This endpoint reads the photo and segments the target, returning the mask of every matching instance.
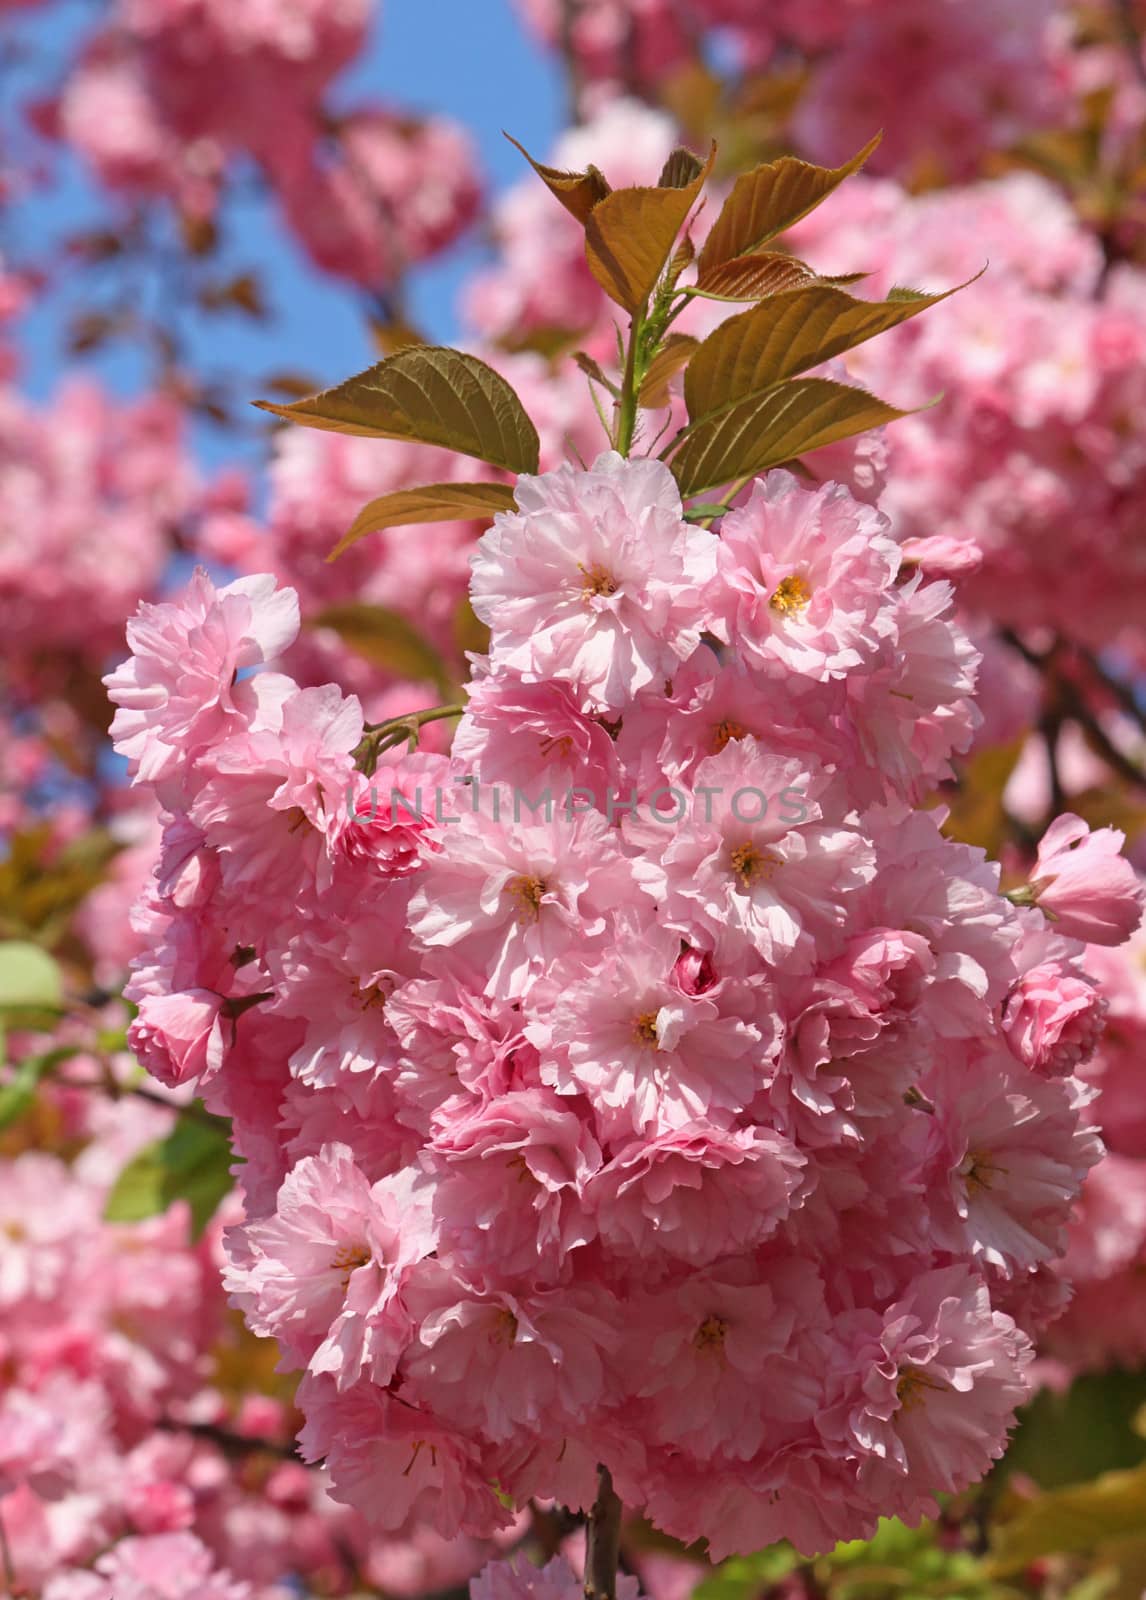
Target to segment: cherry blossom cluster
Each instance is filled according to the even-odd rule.
[[[885,141],[875,160],[876,170],[957,181],[975,173],[985,153],[1014,146],[1029,131],[1068,120],[1073,104],[1063,93],[1064,63],[1072,37],[1068,8],[1051,0],[1021,0],[1001,11],[986,0],[741,0],[700,0],[686,6],[675,0],[591,0],[577,7],[570,27],[561,0],[519,0],[522,13],[551,44],[568,48],[589,80],[594,108],[620,93],[650,92],[697,61],[713,32],[733,54],[738,71],[754,71],[799,60],[806,64],[807,77],[790,126],[801,153],[829,165],[848,159],[878,125],[885,129]]]
[[[157,393],[126,404],[115,401],[93,382],[73,379],[46,407],[33,404],[12,388],[0,388],[0,653],[12,683],[41,685],[71,657],[99,669],[115,649],[125,617],[142,598],[155,592],[172,553],[173,535],[202,509],[205,491],[188,454],[183,410],[172,397]]]
[[[0,1524],[17,1593],[43,1595],[46,1600],[285,1600],[300,1592],[347,1593],[356,1575],[394,1595],[412,1596],[464,1582],[493,1549],[466,1539],[449,1544],[424,1529],[406,1541],[371,1538],[361,1520],[329,1499],[322,1474],[290,1457],[290,1387],[270,1374],[272,1361],[227,1312],[220,1277],[220,1220],[193,1243],[184,1201],[140,1223],[104,1221],[108,1192],[131,1158],[171,1131],[178,1110],[135,1095],[138,1067],[122,1049],[101,1062],[94,1028],[70,1018],[51,1037],[10,1032],[7,1052],[16,1065],[46,1048],[67,1057],[40,1090],[34,1123],[7,1128],[0,1163],[0,1234],[4,1241],[0,1289]],[[114,1003],[95,1019],[113,1032],[120,1019]]]
[[[460,126],[442,117],[416,118],[372,101],[337,109],[328,100],[331,82],[364,48],[374,0],[116,0],[103,27],[88,38],[60,89],[34,107],[39,127],[78,151],[98,181],[126,201],[171,200],[185,217],[202,222],[214,216],[234,162],[253,159],[278,200],[284,222],[318,266],[376,292],[451,241],[475,215],[481,191],[470,141]]]
[[[1066,817],[1046,836],[1029,882],[1003,897],[995,864],[942,834],[942,812],[916,809],[974,734],[975,651],[951,618],[952,587],[905,566],[884,514],[845,489],[771,472],[713,532],[689,523],[664,465],[612,454],[517,481],[517,512],[499,515],[473,553],[471,604],[490,630],[450,752],[395,752],[336,684],[303,687],[275,668],[299,627],[295,592],[257,575],[218,588],[201,572],[178,600],[142,607],[128,628],[132,657],[108,678],[117,747],[165,810],[161,857],[135,917],[145,948],[130,985],[135,1053],[165,1085],[191,1083],[232,1121],[247,1219],[228,1233],[228,1285],[250,1324],[302,1371],[303,1453],[326,1461],[335,1494],[385,1527],[491,1534],[530,1496],[587,1507],[604,1461],[625,1501],[684,1542],[706,1537],[715,1556],[785,1536],[807,1551],[871,1530],[879,1513],[916,1517],[987,1469],[1028,1389],[1032,1338],[1063,1301],[1054,1268],[1082,1180],[1101,1153],[1076,1069],[1096,1045],[1104,1002],[1082,966],[1082,940],[1117,945],[1139,921],[1142,896],[1115,834]]]
[[[1146,507],[1146,445],[1140,421],[1146,398],[1146,272],[1123,263],[1107,271],[1098,241],[1049,183],[1031,174],[1016,174],[998,181],[911,198],[892,183],[858,180],[793,233],[793,247],[821,267],[871,270],[876,291],[897,279],[926,287],[961,281],[990,263],[983,277],[929,315],[847,355],[847,366],[859,382],[888,385],[899,405],[924,405],[942,392],[941,414],[924,409],[888,431],[887,489],[883,502],[898,537],[941,569],[952,561],[968,569],[960,590],[963,603],[1015,628],[1052,626],[1066,637],[1102,647],[1124,630],[1138,630],[1146,598],[1146,570],[1138,534]]]
[[[987,272],[959,294],[888,335],[851,351],[836,372],[918,411],[882,434],[865,436],[810,457],[811,470],[841,479],[865,499],[882,490],[881,505],[909,559],[924,560],[936,575],[959,575],[962,606],[1020,630],[1049,624],[1064,636],[1094,646],[1136,632],[1146,601],[1146,574],[1138,531],[1146,511],[1146,451],[1140,419],[1146,398],[1146,273],[1124,262],[1108,270],[1099,241],[1049,182],[1029,172],[912,197],[893,181],[855,178],[790,233],[791,248],[822,272],[863,271],[874,296],[900,282],[938,290]],[[511,190],[495,208],[500,258],[470,286],[465,309],[483,340],[561,327],[576,329],[579,343],[608,366],[616,346],[609,303],[587,267],[578,224],[532,179]],[[622,182],[650,182],[673,146],[672,119],[629,101],[616,101],[585,127],[564,135],[552,155],[558,167],[582,168],[594,155]],[[696,299],[679,320],[679,330],[702,337],[741,306]],[[664,419],[654,412],[646,426],[654,438]],[[695,232],[699,243],[707,225],[703,213]],[[684,420],[675,397],[669,416]]]

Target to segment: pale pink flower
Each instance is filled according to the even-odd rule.
[[[1053,1259],[1064,1247],[1066,1227],[1086,1173],[1102,1156],[1102,1142],[1078,1115],[1091,1096],[1075,1080],[1055,1081],[1016,1073],[1008,1053],[987,1054],[974,1076],[953,1063],[939,1065],[922,1079],[922,1092],[935,1109],[923,1119],[929,1152],[924,1172],[934,1189],[934,1236],[947,1238],[952,1249],[969,1249],[976,1259],[1008,1276]]]
[[[526,1275],[541,1284],[556,1277],[572,1251],[591,1241],[596,1228],[583,1203],[587,1182],[601,1164],[601,1150],[589,1126],[551,1091],[535,1088],[512,1091],[482,1104],[460,1108],[436,1127],[424,1160],[433,1181],[434,1216],[447,1247],[506,1276]]]
[[[1104,828],[1092,832],[1082,819],[1069,813],[1056,817],[1041,840],[1029,885],[1029,896],[1062,935],[1095,944],[1121,944],[1140,924],[1146,898],[1131,864],[1120,854],[1126,836],[1118,829]]]
[[[409,1267],[434,1249],[434,1235],[425,1199],[407,1174],[370,1185],[345,1145],[329,1145],[316,1157],[302,1159],[284,1181],[273,1217],[248,1223],[230,1235],[231,1263],[224,1282],[259,1333],[277,1338],[287,1358],[316,1372],[331,1372],[340,1388],[357,1382],[364,1371],[383,1385],[391,1378],[408,1325],[401,1298],[402,1281]]]
[[[542,1077],[562,1094],[585,1093],[605,1125],[618,1135],[681,1126],[697,1117],[723,1120],[740,1111],[771,1078],[777,1044],[766,998],[731,982],[694,996],[683,992],[674,975],[681,942],[673,933],[650,922],[623,926],[616,947],[589,961],[575,955],[558,964],[534,993],[526,1035],[542,1054]]]
[[[217,1567],[212,1553],[194,1534],[178,1532],[143,1538],[125,1538],[96,1562],[97,1570],[107,1579],[109,1600],[253,1600],[254,1591],[249,1583],[239,1580]]]
[[[785,960],[810,965],[817,937],[843,924],[847,897],[874,877],[874,853],[861,833],[823,823],[819,800],[826,787],[826,777],[797,758],[774,755],[747,737],[700,763],[695,772],[688,820],[668,826],[641,819],[647,853],[632,863],[637,880],[656,901],[669,925],[686,934],[698,927],[719,956],[734,959],[753,949],[770,965]]]
[[[340,1393],[326,1377],[306,1377],[300,1387],[300,1398],[307,1420],[299,1438],[304,1459],[311,1462],[325,1458],[331,1477],[331,1497],[360,1510],[379,1528],[393,1533],[425,1524],[452,1538],[459,1529],[484,1538],[509,1525],[513,1517],[501,1504],[483,1468],[478,1448],[462,1434],[368,1381]]]
[[[926,1483],[933,1493],[955,1493],[977,1480],[1004,1449],[1016,1407],[1028,1398],[1031,1386],[1024,1372],[1032,1357],[1031,1345],[1009,1317],[992,1309],[985,1282],[962,1265],[919,1274],[898,1300],[881,1311],[864,1309],[844,1314],[834,1326],[838,1349],[829,1367],[827,1404],[816,1422],[827,1449],[852,1460],[863,1488],[884,1513],[910,1513],[921,1504],[913,1483]]]
[[[180,600],[142,605],[127,627],[132,656],[105,679],[110,699],[119,707],[111,731],[116,747],[142,781],[152,783],[166,779],[241,722],[247,698],[242,684],[235,681],[237,672],[269,661],[290,645],[298,630],[298,601],[293,589],[278,590],[271,575],[239,579],[218,591],[204,571],[198,569]]]
[[[582,1600],[584,1582],[575,1573],[564,1556],[555,1556],[543,1567],[534,1566],[525,1556],[519,1554],[511,1559],[490,1561],[470,1582],[470,1600]],[[621,1573],[617,1579],[617,1600],[639,1600],[639,1582],[631,1574]]]
[[[138,1012],[128,1031],[128,1042],[142,1065],[169,1088],[189,1082],[205,1083],[216,1075],[223,1063],[227,1040],[223,997],[207,989],[192,989],[165,994],[145,994],[138,998]]]
[[[418,1320],[417,1336],[402,1365],[413,1398],[466,1432],[479,1432],[496,1442],[512,1439],[523,1429],[535,1434],[559,1432],[580,1424],[587,1412],[600,1405],[605,1395],[608,1358],[619,1342],[620,1307],[607,1290],[595,1286],[576,1291],[565,1289],[518,1296],[504,1290],[478,1294],[441,1270],[426,1275],[412,1290],[412,1308]]]
[[[1103,1035],[1108,1004],[1095,981],[1082,970],[1069,943],[1037,927],[1015,947],[1015,962],[1021,973],[1004,1000],[1001,1016],[1002,1029],[1013,1054],[1033,1070],[1048,1076],[1065,1076],[1089,1060]]]
[[[697,1121],[649,1137],[629,1140],[588,1182],[585,1203],[593,1211],[603,1247],[621,1257],[663,1256],[698,1267],[722,1256],[746,1253],[774,1234],[797,1202],[805,1158],[782,1134],[755,1127],[730,1130]]]
[[[342,827],[339,810],[355,771],[352,754],[362,735],[362,714],[356,697],[345,698],[334,685],[293,691],[278,699],[277,686],[264,723],[221,739],[203,760],[202,785],[191,808],[191,816],[219,857],[225,883],[231,888],[256,886],[263,895],[299,893],[301,884],[320,885],[328,880],[334,839]]]
[[[423,949],[456,953],[485,974],[487,994],[496,997],[518,998],[559,955],[605,935],[608,911],[634,889],[614,833],[600,813],[578,809],[570,816],[561,801],[540,791],[528,796],[484,788],[474,794],[474,806],[443,830],[440,851],[428,860],[410,905],[410,928]]]
[[[616,711],[647,685],[668,677],[696,648],[705,622],[700,593],[712,576],[716,555],[712,536],[682,521],[680,494],[668,468],[654,460],[627,460],[609,451],[584,473],[567,466],[537,478],[520,477],[515,490],[519,512],[501,514],[479,543],[473,564],[472,597],[475,611],[491,628],[490,658],[496,669],[510,669],[529,682],[554,678],[571,683],[587,710]]]
[[[636,1393],[646,1408],[645,1426],[651,1440],[708,1455],[748,1459],[766,1442],[770,1409],[782,1415],[815,1408],[819,1381],[789,1357],[799,1318],[807,1313],[809,1296],[815,1297],[815,1275],[795,1262],[755,1271],[745,1261],[694,1273],[656,1293],[636,1298],[631,1306],[623,1355]],[[773,1372],[778,1382],[766,1385],[759,1381],[766,1370]]]
[[[895,625],[891,600],[900,557],[884,515],[857,501],[839,484],[830,484],[808,491],[788,472],[774,471],[754,484],[748,501],[723,519],[717,557],[718,575],[708,594],[719,634],[750,664],[774,672],[780,668],[821,680],[844,675],[868,663]]]

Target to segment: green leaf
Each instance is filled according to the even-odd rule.
[[[307,399],[281,405],[265,401],[254,402],[261,409],[300,425],[359,436],[410,440],[435,445],[484,460],[515,473],[532,473],[538,470],[540,446],[537,433],[514,389],[498,372],[474,356],[447,347],[410,346],[339,385]]]
[[[562,205],[583,224],[596,205],[611,193],[611,188],[603,174],[595,166],[589,165],[585,172],[568,172],[538,163],[512,135],[505,133],[505,137],[515,146]]]
[[[1047,1555],[1088,1551],[1107,1542],[1141,1534],[1146,1524],[1146,1467],[1128,1471],[1108,1472],[1092,1481],[1045,1493],[1022,1506],[1015,1516],[993,1529],[989,1568],[996,1575],[1022,1568]]]
[[[817,276],[806,263],[780,252],[762,252],[719,263],[701,271],[695,284],[686,287],[684,292],[690,295],[726,301],[755,301],[815,281]]]
[[[725,1560],[694,1590],[692,1600],[755,1600],[773,1585],[778,1583],[801,1564],[801,1559],[789,1544],[779,1543],[746,1557],[733,1557]]]
[[[995,1470],[999,1475],[1022,1474],[1044,1489],[1054,1489],[1097,1476],[1102,1472],[1146,1466],[1146,1441],[1135,1429],[1135,1415],[1146,1403],[1146,1372],[1115,1369],[1078,1376],[1064,1392],[1044,1387],[1019,1411],[1018,1424],[1005,1457]],[[1008,745],[1004,751],[1012,760],[1017,757],[1017,748]],[[998,787],[1005,781],[1005,770],[994,774]]]
[[[366,603],[350,602],[326,608],[308,621],[312,627],[331,628],[352,649],[374,664],[398,677],[420,681],[432,681],[445,691],[449,681],[449,674],[442,658],[405,617],[383,606]]]
[[[165,1212],[177,1199],[187,1201],[191,1212],[193,1236],[198,1239],[233,1184],[230,1168],[234,1158],[230,1146],[230,1124],[224,1119],[210,1116],[197,1107],[194,1112],[184,1111],[167,1137],[145,1148],[122,1170],[108,1198],[103,1215],[111,1222],[132,1222]]]
[[[700,252],[699,263],[701,271],[753,251],[807,215],[849,176],[858,171],[877,146],[882,135],[877,135],[849,162],[836,169],[825,169],[788,156],[763,165],[737,179]]]
[[[369,533],[395,526],[457,520],[488,519],[497,512],[515,509],[513,486],[496,483],[444,483],[393,492],[374,499],[359,513],[350,529],[325,559],[332,561]]]
[[[698,417],[823,363],[920,313],[955,291],[897,301],[874,302],[860,300],[835,287],[814,283],[773,296],[762,305],[724,321],[703,343],[690,363],[685,385],[685,397],[690,417]]]
[[[679,441],[670,464],[684,497],[698,495],[761,472],[820,447],[906,415],[863,390],[821,378],[801,378],[757,392],[694,422]]]
[[[61,1062],[77,1053],[71,1046],[62,1046],[41,1054],[28,1057],[19,1063],[9,1081],[0,1087],[0,1132],[25,1115],[34,1105],[38,1087],[44,1076]]]
[[[614,191],[595,207],[586,222],[586,252],[590,269],[607,295],[632,314],[642,311],[672,251],[674,243],[702,189],[715,157],[715,146],[704,165],[692,180],[682,187],[627,188]]]
[[[0,1015],[17,1022],[28,1013],[55,1012],[63,1006],[62,980],[58,964],[43,948],[31,942],[19,940],[0,941]]]

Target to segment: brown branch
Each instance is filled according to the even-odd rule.
[[[615,1491],[609,1469],[602,1464],[598,1468],[598,1495],[588,1517],[584,1591],[586,1600],[615,1600],[620,1548],[622,1503]]]
[[[1136,788],[1146,790],[1146,773],[1114,743],[1073,681],[1059,672],[1057,660],[1058,644],[1041,654],[1027,646],[1011,629],[1003,629],[1000,637],[1043,675],[1053,711],[1059,721],[1072,720],[1082,729],[1094,749],[1114,772]]]
[[[1093,653],[1084,651],[1079,653],[1087,668],[1104,689],[1108,691],[1126,713],[1135,721],[1139,728],[1146,732],[1146,709],[1139,703],[1131,686],[1108,671]]]
[[[562,0],[561,7],[559,47],[566,66],[569,84],[569,120],[573,126],[580,126],[583,121],[584,78],[577,52],[576,32],[581,0]]]
[[[1127,53],[1130,57],[1133,68],[1141,83],[1146,85],[1146,58],[1143,51],[1143,43],[1139,33],[1135,17],[1134,0],[1114,0],[1120,30]]]

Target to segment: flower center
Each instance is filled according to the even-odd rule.
[[[719,1351],[723,1349],[728,1324],[724,1319],[714,1314],[709,1314],[700,1325],[694,1336],[693,1347],[699,1351]]]
[[[360,1007],[363,1012],[385,1010],[387,996],[380,984],[375,984],[367,989],[357,991]]]
[[[965,1156],[958,1169],[965,1180],[969,1194],[990,1190],[995,1175],[1005,1173],[1005,1169],[998,1166],[992,1161],[989,1153],[972,1151]]]
[[[783,579],[769,599],[769,607],[780,616],[796,616],[805,610],[810,602],[812,592],[806,580],[799,574],[793,573]]]
[[[493,1329],[490,1337],[491,1343],[508,1346],[513,1346],[516,1341],[518,1325],[518,1320],[513,1312],[507,1308],[500,1308],[496,1315]]]
[[[522,922],[537,921],[547,886],[543,880],[535,876],[521,875],[509,881],[505,891],[518,903],[518,920]]]
[[[657,1012],[649,1011],[638,1016],[634,1022],[634,1034],[638,1043],[655,1047],[658,1043],[657,1020]]]
[[[718,723],[713,731],[712,746],[713,753],[720,753],[730,741],[743,739],[747,734],[746,728],[740,723],[732,719],[725,718]]]
[[[592,598],[598,596],[610,596],[616,593],[618,586],[612,574],[598,562],[588,567],[580,564],[579,569],[583,575],[582,596],[586,604]]]
[[[332,1260],[332,1266],[340,1271],[342,1287],[345,1290],[354,1271],[371,1260],[371,1251],[366,1245],[348,1243],[339,1247]]]
[[[781,864],[781,858],[771,852],[762,850],[751,842],[747,841],[733,848],[730,855],[730,864],[733,872],[743,887],[747,888],[760,879],[766,880],[771,877],[776,867]]]
[[[901,1409],[908,1412],[917,1408],[924,1402],[924,1390],[939,1391],[947,1387],[915,1366],[908,1365],[900,1370],[896,1387],[897,1398]]]
[[[300,806],[295,806],[286,811],[286,816],[289,820],[288,832],[293,835],[310,826],[310,820]]]

